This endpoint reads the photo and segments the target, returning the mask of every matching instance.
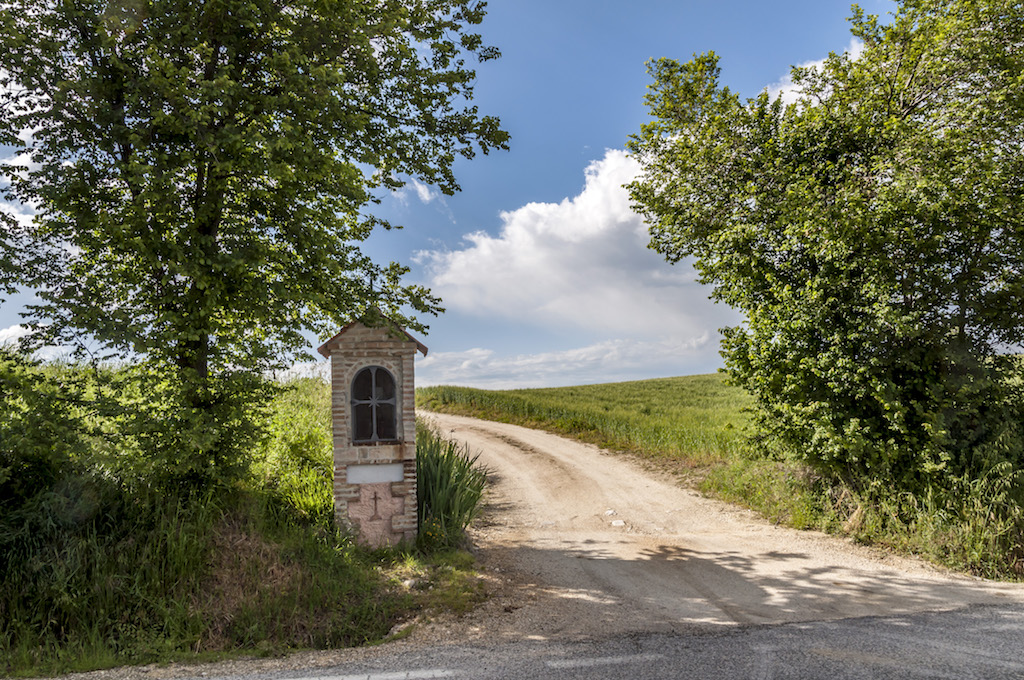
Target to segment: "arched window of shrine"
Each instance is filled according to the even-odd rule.
[[[353,380],[351,392],[351,401],[353,417],[353,443],[397,442],[396,381],[387,369],[377,366],[370,366],[359,371]]]

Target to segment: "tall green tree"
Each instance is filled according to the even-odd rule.
[[[381,191],[398,188],[411,176],[451,193],[459,189],[452,170],[456,159],[507,147],[507,134],[472,104],[475,62],[500,56],[473,31],[483,18],[485,2],[466,0],[8,0],[0,4],[0,106],[6,131],[32,131],[19,151],[31,160],[23,167],[0,167],[8,196],[37,210],[31,242],[46,249],[42,266],[23,268],[20,282],[38,288],[43,302],[33,309],[37,341],[75,345],[83,339],[119,357],[141,357],[158,370],[192,420],[191,435],[171,445],[211,452],[231,414],[216,412],[263,370],[283,366],[306,348],[303,331],[328,332],[371,306],[416,329],[422,325],[401,312],[436,313],[439,301],[421,287],[402,284],[403,266],[374,264],[359,248],[374,227],[391,227],[369,215]]]
[[[717,56],[708,52],[684,64],[664,58],[649,64],[654,81],[646,98],[653,120],[628,142],[644,171],[630,187],[632,198],[651,226],[652,247],[673,262],[692,256],[703,281],[713,286],[713,296],[744,312],[746,323],[726,330],[722,351],[733,378],[756,396],[762,434],[826,471],[858,484],[871,477],[914,489],[951,473],[976,472],[1000,460],[1022,461],[1020,363],[1006,352],[1024,342],[1024,77],[1024,4],[1007,0],[902,0],[887,24],[853,6],[852,32],[864,45],[859,56],[831,54],[821,67],[793,69],[798,101],[788,104],[766,93],[746,100],[721,85]]]

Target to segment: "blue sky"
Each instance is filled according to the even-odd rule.
[[[813,62],[851,47],[846,0],[629,0],[491,0],[481,31],[487,43],[501,48],[502,58],[479,66],[475,102],[483,113],[498,116],[511,135],[511,150],[457,163],[456,174],[464,191],[446,198],[430,187],[412,185],[385,200],[375,211],[406,229],[374,235],[366,246],[375,259],[411,265],[410,280],[426,284],[442,297],[446,313],[427,321],[431,330],[420,338],[431,352],[417,364],[418,384],[450,383],[494,388],[567,385],[712,372],[720,366],[717,328],[738,322],[737,314],[710,301],[688,265],[669,265],[646,247],[645,225],[629,208],[623,185],[636,171],[623,149],[627,138],[645,122],[646,61],[664,56],[686,61],[693,53],[713,50],[720,55],[723,83],[746,96],[781,87],[791,65]],[[14,298],[0,307],[0,340],[14,335],[23,298]],[[884,15],[895,6],[890,0],[866,0],[860,4],[869,13]]]

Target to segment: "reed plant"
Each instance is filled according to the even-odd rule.
[[[467,446],[445,438],[428,424],[417,421],[416,438],[419,535],[418,543],[421,548],[429,551],[457,547],[464,543],[466,528],[478,514],[488,472],[477,461],[478,456],[472,455]]]

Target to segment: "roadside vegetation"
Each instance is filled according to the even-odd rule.
[[[493,391],[447,386],[419,388],[416,399],[421,408],[543,428],[615,450],[632,453],[682,476],[686,482],[708,494],[755,509],[771,521],[800,528],[813,528],[850,536],[861,542],[921,556],[948,567],[991,578],[1024,579],[1024,508],[1020,471],[1005,463],[992,467],[983,477],[950,476],[916,494],[898,489],[882,479],[858,485],[818,472],[797,456],[766,448],[747,415],[752,399],[740,388],[727,384],[724,375],[702,375],[676,378],[559,388]]]
[[[332,501],[329,387],[319,380],[300,380],[274,387],[244,473],[200,488],[168,487],[151,469],[145,438],[129,427],[135,416],[120,390],[112,397],[111,386],[128,380],[128,370],[96,370],[78,366],[40,365],[0,349],[0,608],[0,675],[36,675],[178,659],[202,660],[229,654],[279,654],[297,648],[324,648],[368,644],[387,639],[396,626],[437,610],[463,612],[482,597],[469,554],[458,550],[464,524],[449,521],[442,508],[431,526],[448,527],[447,535],[397,549],[368,551],[335,526]]]

